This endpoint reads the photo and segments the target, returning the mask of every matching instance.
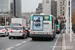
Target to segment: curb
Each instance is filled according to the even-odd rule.
[[[62,50],[66,50],[65,38],[65,34],[64,32],[62,39]]]

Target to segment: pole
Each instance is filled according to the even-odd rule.
[[[72,0],[70,0],[70,42],[72,42],[72,27],[71,23],[73,22],[71,22],[72,10]]]
[[[5,27],[6,25],[6,15],[5,17]]]
[[[69,0],[66,0],[67,3],[66,8],[66,33],[69,33],[69,29],[68,24],[69,12],[68,14],[69,10],[68,11],[69,4]]]

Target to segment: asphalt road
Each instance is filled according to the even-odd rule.
[[[62,49],[60,48],[57,49],[56,46],[61,46],[62,40],[62,39],[61,35],[56,35],[56,38],[53,40],[49,40],[45,39],[41,40],[40,38],[40,40],[32,41],[32,39],[28,37],[27,39],[22,39],[18,38],[14,39],[8,39],[8,37],[1,37],[0,35],[0,50],[58,50]]]

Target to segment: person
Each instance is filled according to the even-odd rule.
[[[36,22],[40,22],[40,18],[39,17],[36,21]]]
[[[36,26],[40,26],[40,19],[39,17],[36,21]]]

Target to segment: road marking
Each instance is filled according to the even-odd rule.
[[[26,40],[28,41],[32,40],[30,39]]]
[[[54,50],[58,41],[58,40],[60,36],[61,35],[59,35],[54,45],[52,50]]]
[[[21,43],[26,43],[28,41],[25,41]]]
[[[25,43],[27,44],[21,46],[16,49],[17,50],[18,50],[26,45],[30,44],[29,43]]]
[[[10,50],[15,47],[11,47],[6,49],[6,50]]]
[[[6,50],[10,50],[14,48],[15,47],[22,45],[24,43],[25,43],[31,40],[31,39],[26,40],[28,41],[24,41],[16,45],[14,45],[14,47],[7,48]],[[22,47],[23,47],[24,46],[22,46]]]
[[[16,46],[20,46],[21,44],[22,43],[15,45]]]

